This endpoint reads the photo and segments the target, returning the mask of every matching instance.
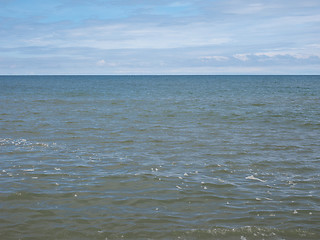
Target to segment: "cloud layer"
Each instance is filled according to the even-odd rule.
[[[297,1],[247,1],[243,0],[217,1],[194,0],[186,1],[108,0],[81,1],[69,0],[44,1],[34,0],[27,1],[17,0],[13,1],[0,1],[0,74],[320,74],[320,2],[315,0]]]

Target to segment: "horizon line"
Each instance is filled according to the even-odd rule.
[[[0,74],[1,78],[3,76],[320,76],[320,72],[319,74]]]

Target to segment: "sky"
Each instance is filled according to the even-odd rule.
[[[23,0],[0,0],[0,75],[61,74],[103,74],[107,75],[120,74],[130,75],[139,74],[209,74],[215,75],[228,74],[320,74],[320,0],[187,0],[183,1],[167,0]]]

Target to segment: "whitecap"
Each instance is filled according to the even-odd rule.
[[[25,169],[22,171],[28,172],[32,172],[36,169]]]
[[[262,182],[266,182],[266,181],[255,177],[252,175],[248,176],[244,179],[256,180]]]
[[[40,146],[47,147],[49,147],[49,145],[45,143],[38,142],[34,145]]]

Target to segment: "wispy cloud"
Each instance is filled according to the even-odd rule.
[[[53,1],[32,0],[28,1],[18,0],[14,1],[0,1],[0,74],[16,74],[28,72],[41,73],[75,73],[95,74],[140,73],[172,73],[176,74],[203,73],[207,74],[224,73],[267,73],[273,70],[279,73],[320,73],[320,2],[315,0],[295,1],[284,0],[279,2],[275,0],[266,1],[258,0],[250,2],[244,0],[216,1],[193,0],[187,1],[174,1],[166,0],[160,1],[134,0],[104,1],[100,0],[86,1],[65,0]]]
[[[248,3],[250,4],[245,4],[239,7],[231,8],[225,11],[227,12],[225,13],[242,14],[246,15],[249,14],[255,14],[259,13],[264,10],[271,8],[272,7],[262,3]]]
[[[101,59],[102,60],[97,61],[97,63],[96,63],[98,66],[102,66],[106,65],[106,64],[105,60]]]
[[[249,59],[249,57],[247,57],[251,54],[234,54],[233,57],[239,60],[244,61],[248,61]]]
[[[54,32],[46,32],[40,25],[42,35],[37,34],[26,36],[24,40],[19,40],[18,44],[22,44],[29,46],[51,46],[53,45],[63,47],[92,47],[104,49],[143,48],[170,48],[193,47],[211,45],[218,45],[226,43],[231,40],[223,34],[216,32],[204,23],[191,23],[186,25],[180,26],[175,25],[171,26],[167,26],[151,23],[136,23],[125,23],[103,24],[96,26],[77,27],[68,29],[61,29]]]
[[[199,58],[203,61],[210,61],[212,60],[217,61],[227,61],[229,58],[225,56],[203,56]]]

